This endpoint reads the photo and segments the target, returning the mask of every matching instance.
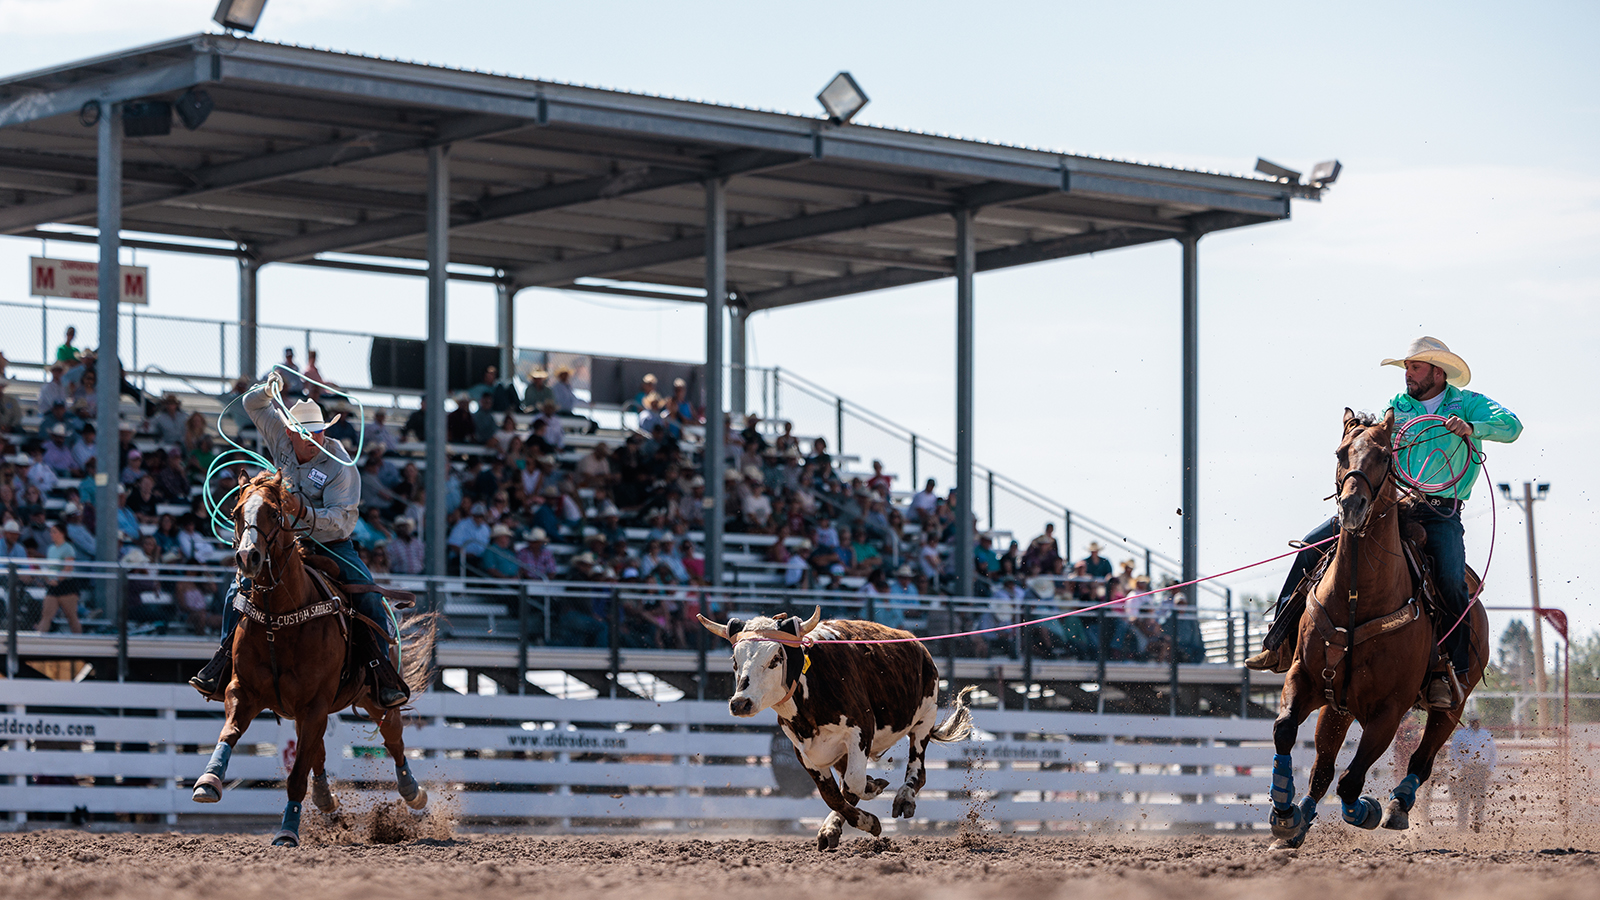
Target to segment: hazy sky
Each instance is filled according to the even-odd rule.
[[[1582,405],[1600,331],[1599,53],[1600,8],[1592,4],[1020,4],[533,3],[270,0],[259,38],[810,114],[816,91],[839,69],[850,69],[872,98],[862,121],[1069,151],[1233,172],[1249,171],[1257,154],[1300,169],[1337,156],[1345,174],[1321,204],[1295,203],[1293,220],[1209,237],[1201,242],[1201,571],[1217,571],[1273,554],[1326,515],[1342,407],[1380,410],[1403,385],[1400,371],[1377,366],[1424,332],[1445,340],[1473,366],[1473,385],[1519,414],[1528,428],[1517,445],[1489,445],[1488,471],[1495,480],[1548,479],[1554,488],[1538,509],[1544,603],[1567,608],[1581,633],[1600,624],[1580,566],[1600,537],[1596,414]],[[977,283],[977,459],[1177,556],[1179,548],[1179,253],[1176,244],[1143,247],[980,276]],[[759,314],[751,321],[752,361],[791,369],[948,444],[953,439],[953,285],[944,282]],[[0,67],[14,73],[204,29],[211,0],[0,0]],[[703,308],[527,291],[519,296],[519,344],[702,360]],[[269,267],[262,277],[262,321],[421,334],[424,297],[421,281]],[[144,254],[156,289],[151,311],[225,318],[237,312],[231,263]],[[1527,552],[1521,511],[1501,502],[1487,603],[1527,604]],[[493,340],[492,297],[486,289],[452,288],[452,339]],[[39,243],[0,238],[0,299],[25,300],[25,258]],[[1491,494],[1481,483],[1467,509],[1469,562],[1481,569],[1491,540]],[[1231,579],[1243,593],[1275,590],[1285,566]]]

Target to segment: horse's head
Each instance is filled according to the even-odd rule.
[[[1380,421],[1371,415],[1357,414],[1348,408],[1344,409],[1344,433],[1337,450],[1336,493],[1342,530],[1357,532],[1364,529],[1386,479],[1391,475],[1392,458],[1391,452],[1394,412],[1391,408]]]
[[[295,533],[288,525],[282,511],[285,499],[283,483],[280,475],[264,473],[246,482],[241,473],[241,489],[234,508],[237,565],[241,574],[252,579],[257,579],[271,559],[286,560],[293,551]]]

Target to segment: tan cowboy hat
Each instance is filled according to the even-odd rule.
[[[1469,384],[1471,377],[1470,369],[1464,360],[1452,351],[1439,339],[1429,336],[1424,336],[1413,341],[1408,348],[1405,357],[1397,359],[1387,358],[1380,363],[1385,366],[1393,365],[1404,368],[1407,363],[1414,360],[1430,363],[1444,370],[1446,374],[1448,384],[1458,388],[1464,388]]]
[[[548,378],[549,374],[545,369],[536,367],[529,372],[530,378]]]
[[[511,528],[503,524],[496,524],[491,530],[491,538],[506,537],[513,537],[514,534]]]
[[[314,402],[310,400],[301,400],[293,405],[289,410],[291,419],[307,432],[314,433],[321,432],[339,420],[342,416],[336,415],[330,420],[324,422],[321,408]]]
[[[1098,553],[1105,548],[1097,542],[1092,542],[1088,545],[1087,549],[1089,553]]]

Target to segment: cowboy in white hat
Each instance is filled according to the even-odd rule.
[[[1511,443],[1521,435],[1523,425],[1514,414],[1484,395],[1464,389],[1472,377],[1467,363],[1437,338],[1426,336],[1413,341],[1403,357],[1382,359],[1381,364],[1405,369],[1405,390],[1390,401],[1395,417],[1395,434],[1401,434],[1406,423],[1424,414],[1444,417],[1443,427],[1422,427],[1406,437],[1411,448],[1396,457],[1396,466],[1409,467],[1405,474],[1415,481],[1438,484],[1462,473],[1456,484],[1425,496],[1418,508],[1418,523],[1427,531],[1427,549],[1448,616],[1460,616],[1469,602],[1465,580],[1465,557],[1461,511],[1477,478],[1483,440]],[[1305,597],[1296,590],[1330,545],[1300,552],[1280,593],[1278,612],[1261,653],[1245,661],[1250,668],[1284,671],[1293,660],[1292,648],[1280,653],[1281,641],[1296,632]],[[1469,665],[1470,634],[1467,626],[1454,629],[1446,641],[1457,679],[1464,678]],[[1452,707],[1453,697],[1447,677],[1430,680],[1427,693],[1430,707],[1446,710]],[[1304,538],[1307,543],[1320,542],[1339,534],[1338,518],[1332,518]]]
[[[323,434],[340,416],[325,421],[320,406],[305,399],[284,410],[282,399],[286,387],[280,370],[274,369],[263,384],[248,391],[240,402],[258,430],[264,451],[284,480],[289,500],[283,512],[290,518],[290,525],[302,532],[301,543],[305,550],[332,559],[339,567],[345,585],[372,585],[372,575],[360,560],[350,537],[359,518],[360,478],[343,444]],[[375,592],[352,592],[350,598],[363,615],[384,626],[387,635],[359,642],[368,658],[361,661],[375,674],[375,698],[382,707],[395,707],[409,700],[409,692],[386,651],[395,627],[383,598]],[[241,583],[236,577],[225,600],[222,644],[217,655],[189,682],[207,697],[218,696],[227,684],[231,661],[232,633],[240,616],[233,603]]]

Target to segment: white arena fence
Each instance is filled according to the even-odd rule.
[[[567,827],[767,829],[818,820],[828,812],[819,797],[784,795],[773,767],[775,718],[770,711],[747,721],[732,718],[723,702],[584,700],[431,692],[418,697],[405,739],[413,770],[450,813],[467,823]],[[1259,826],[1265,822],[1271,756],[1270,721],[976,710],[979,734],[967,743],[931,746],[928,779],[918,806],[915,828],[949,827],[978,816],[1007,830]],[[189,798],[222,726],[221,705],[204,701],[187,685],[0,680],[0,806],[13,828],[82,808],[94,820],[253,825],[282,811],[283,782],[294,745],[294,724],[265,714],[251,726],[234,754],[222,803],[201,807]],[[328,725],[328,770],[346,804],[394,799],[393,769],[371,724],[348,714]],[[895,786],[903,779],[904,744],[875,768]],[[779,738],[777,762],[788,785],[797,773],[787,739]],[[865,805],[887,819],[893,790]],[[1312,754],[1305,748],[1296,762],[1309,767]]]

